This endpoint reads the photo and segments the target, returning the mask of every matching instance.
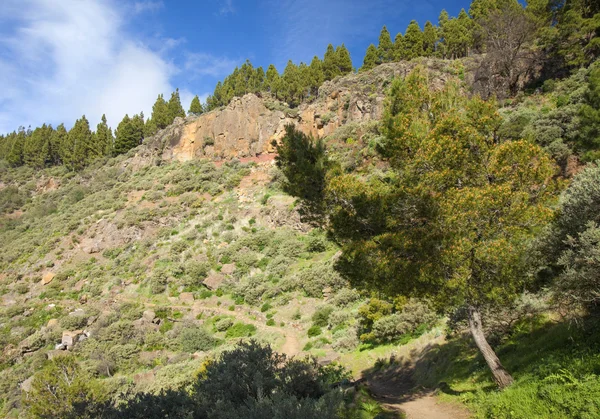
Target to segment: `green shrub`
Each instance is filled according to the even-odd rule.
[[[326,327],[328,324],[330,315],[333,311],[333,307],[329,306],[323,306],[316,310],[312,317],[313,324],[320,327]]]
[[[260,310],[262,311],[260,312],[265,312],[269,311],[272,307],[272,305],[271,304],[267,302],[262,305]]]
[[[275,326],[275,320],[271,318],[272,319],[268,319],[266,323],[267,326]]]
[[[227,338],[236,338],[249,337],[255,334],[257,329],[254,325],[237,322],[227,330],[226,335]]]
[[[181,347],[183,351],[191,353],[199,351],[208,351],[214,348],[217,343],[216,339],[206,330],[204,328],[197,326],[192,327],[186,327],[180,332],[179,339]]]
[[[216,331],[222,332],[226,331],[231,327],[233,326],[233,320],[230,318],[224,318],[215,322],[214,327]]]
[[[307,334],[308,337],[314,337],[320,335],[322,332],[321,327],[317,326],[318,325],[313,325],[308,329]]]

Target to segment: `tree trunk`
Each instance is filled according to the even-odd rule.
[[[499,359],[494,351],[487,341],[484,334],[482,326],[481,317],[479,310],[473,306],[469,306],[468,311],[468,318],[470,330],[473,338],[477,346],[484,358],[493,375],[494,380],[500,389],[504,389],[513,383],[513,378],[502,365]]]

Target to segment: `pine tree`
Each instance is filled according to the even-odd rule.
[[[299,99],[301,95],[302,86],[301,84],[299,68],[290,60],[289,60],[283,74],[282,79],[282,86],[281,91],[283,99],[291,106],[295,106],[299,103]]]
[[[126,115],[118,126],[116,132],[115,144],[114,151],[115,155],[126,153],[131,149],[137,147],[142,141],[144,137],[144,125],[143,114],[141,115],[136,115],[132,118]]]
[[[359,71],[367,71],[374,68],[378,65],[379,57],[378,51],[376,47],[371,43],[367,49],[366,54],[363,61],[363,65]]]
[[[152,112],[151,119],[158,130],[166,128],[172,121],[169,116],[169,112],[167,104],[162,94],[159,94],[157,99],[153,107]]]
[[[352,72],[353,68],[351,57],[349,52],[343,43],[342,45],[336,48],[336,59],[338,68],[341,75],[345,75]]]
[[[178,117],[185,118],[186,115],[181,103],[179,92],[179,89],[176,89],[176,91],[172,93],[171,97],[167,105],[169,118],[169,126],[174,120],[174,119]]]
[[[449,16],[446,10],[442,10],[439,16],[438,21],[438,36],[439,42],[437,46],[437,55],[440,57],[445,59],[447,55],[446,26],[449,20]]]
[[[73,127],[68,133],[66,140],[61,145],[61,158],[66,167],[72,170],[81,170],[95,157],[93,140],[93,136],[87,118],[84,116],[76,121]]]
[[[394,43],[394,49],[393,53],[394,61],[400,61],[406,59],[406,53],[404,47],[404,39],[402,33],[398,33],[395,38]]]
[[[106,117],[107,116],[103,115],[101,121],[97,126],[95,137],[95,153],[97,157],[111,155],[113,146],[114,140],[112,129],[108,126]]]
[[[422,56],[424,54],[423,47],[423,34],[418,24],[415,20],[412,20],[408,26],[406,32],[404,36],[403,41],[404,48],[406,52],[406,58],[408,60]]]
[[[438,38],[438,34],[436,29],[433,24],[429,21],[427,21],[424,28],[423,35],[423,47],[425,56],[432,56],[435,52],[436,45]]]
[[[325,76],[325,80],[331,80],[337,76],[341,74],[338,66],[336,53],[334,48],[332,44],[329,44],[326,51],[324,55],[323,64],[323,69]]]
[[[24,127],[20,127],[18,131],[11,134],[7,140],[8,142],[8,148],[7,152],[6,159],[10,166],[15,167],[20,166],[24,164],[24,160],[23,151],[25,141],[27,136]]]
[[[24,163],[32,167],[38,168],[42,168],[51,163],[50,148],[50,141],[53,131],[52,127],[44,124],[42,126],[35,129],[30,135],[26,136],[23,148],[23,155]]]
[[[321,86],[325,79],[325,74],[324,76],[322,61],[316,56],[314,56],[309,67],[310,83],[310,94],[313,96],[317,96],[319,87]]]
[[[56,130],[54,130],[50,139],[50,155],[52,163],[56,165],[61,164],[65,164],[62,155],[63,144],[68,143],[68,133],[63,123],[57,126]]]
[[[188,113],[190,115],[199,115],[203,113],[203,109],[200,101],[198,96],[196,95],[193,99],[190,106]]]
[[[384,25],[380,33],[379,38],[379,43],[377,48],[379,57],[379,63],[385,63],[390,62],[394,60],[394,47],[391,38],[391,36],[386,26]]]
[[[267,70],[265,78],[264,86],[265,90],[269,92],[278,99],[278,93],[280,85],[280,77],[278,72],[276,68],[273,64],[270,64]]]

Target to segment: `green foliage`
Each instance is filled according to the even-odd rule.
[[[294,125],[286,125],[286,134],[280,144],[276,144],[278,154],[276,158],[277,167],[282,170],[287,180],[283,187],[286,192],[301,199],[306,208],[301,212],[313,222],[318,222],[323,211],[325,180],[325,176],[329,166],[325,147],[321,139],[315,140],[296,129]]]
[[[360,71],[366,71],[370,70],[375,67],[379,64],[379,56],[377,48],[371,43],[367,49],[366,54],[363,60],[363,64]]]
[[[321,335],[322,331],[320,326],[316,325],[312,325],[307,331],[307,336],[310,338],[320,335]]]
[[[237,338],[250,337],[255,334],[257,329],[254,325],[239,322],[234,324],[229,328],[227,329],[226,336],[228,338]]]
[[[196,94],[193,99],[191,103],[190,108],[188,111],[189,116],[190,115],[199,115],[203,113],[203,108],[201,104],[198,96]]]
[[[30,414],[40,418],[73,417],[89,417],[92,412],[87,406],[103,401],[103,395],[93,385],[81,370],[75,359],[71,356],[57,356],[46,367],[34,376],[31,389],[24,398],[24,402]]]
[[[321,307],[315,311],[312,317],[313,325],[321,327],[326,327],[329,323],[329,317],[335,309],[331,306],[326,305],[326,306]]]
[[[141,115],[135,115],[131,119],[127,114],[118,126],[116,132],[116,136],[114,146],[114,154],[121,154],[125,153],[131,149],[136,147],[141,144],[144,138],[144,125],[143,114]]]
[[[199,351],[208,351],[214,348],[217,344],[216,339],[204,328],[197,326],[189,326],[182,329],[179,335],[179,339],[182,350],[189,353],[193,353]]]

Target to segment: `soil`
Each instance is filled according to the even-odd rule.
[[[472,416],[464,407],[457,405],[440,401],[435,395],[433,391],[416,388],[408,373],[392,371],[391,372],[375,375],[366,379],[367,384],[373,397],[382,404],[385,409],[403,414],[406,419],[466,419]]]

